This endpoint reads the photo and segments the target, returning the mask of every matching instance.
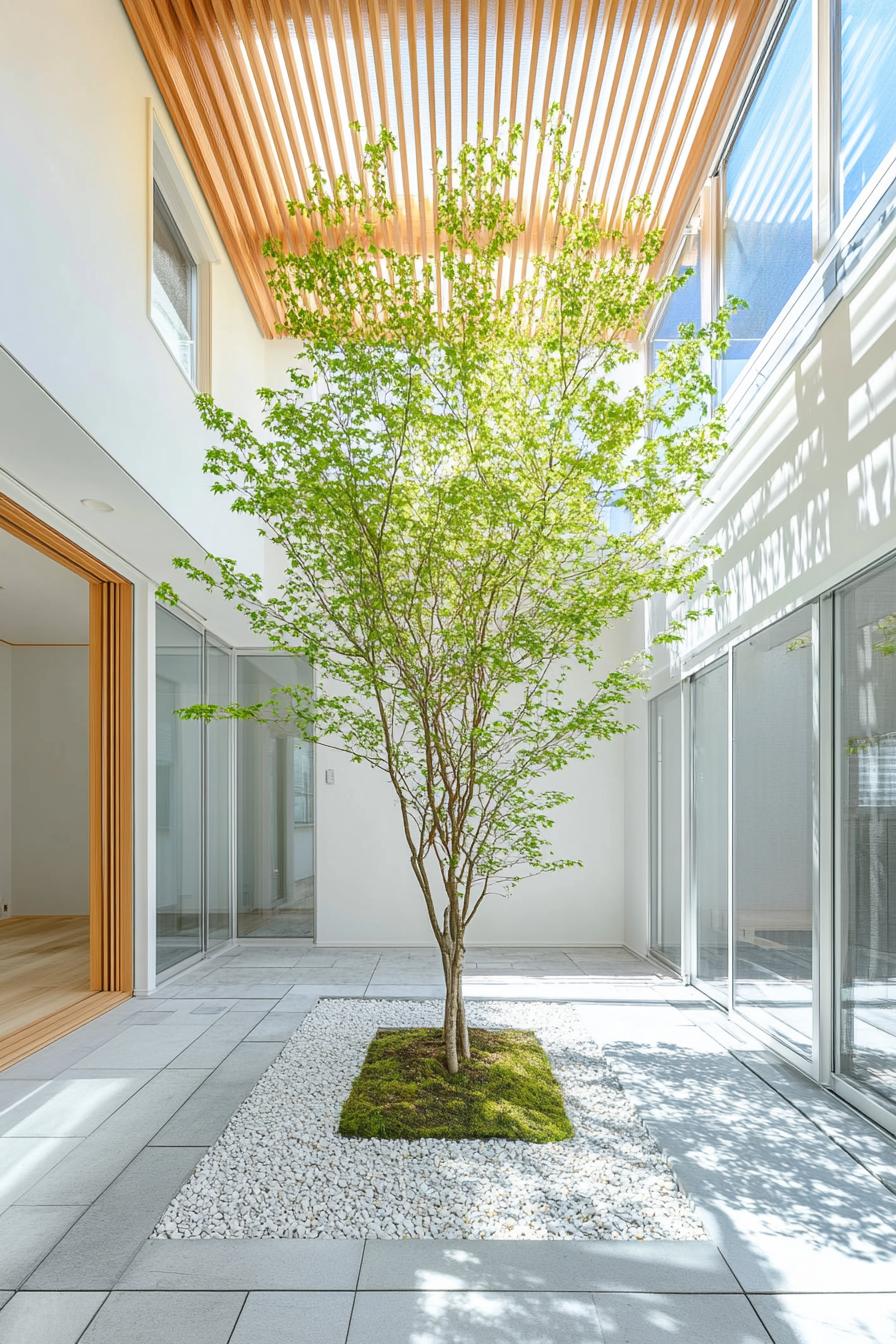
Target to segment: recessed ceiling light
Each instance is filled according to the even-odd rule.
[[[115,510],[113,506],[103,500],[91,498],[83,498],[80,502],[86,508],[92,511],[104,513],[109,513]]]

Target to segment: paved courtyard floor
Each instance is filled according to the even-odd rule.
[[[428,996],[438,992],[438,960],[426,949],[337,949],[259,943],[222,953],[168,982],[150,999],[130,1001],[0,1074],[0,1344],[429,1344],[885,1344],[896,1339],[896,1146],[875,1128],[736,1031],[695,993],[622,949],[476,949],[467,960],[466,990],[470,996],[571,1000],[614,1067],[703,1218],[709,1242],[332,1241],[308,1240],[148,1241],[160,1215],[319,995]]]

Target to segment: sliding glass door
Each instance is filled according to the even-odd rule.
[[[205,724],[205,877],[207,942],[209,946],[228,941],[232,936],[232,759],[233,721],[217,719]],[[233,659],[230,651],[205,638],[205,699],[208,704],[229,705],[233,699],[231,676]]]
[[[202,724],[197,720],[179,719],[177,711],[202,700],[202,634],[161,606],[156,611],[156,970],[158,974],[202,951]]]
[[[733,656],[733,841],[735,1006],[806,1057],[811,1057],[813,1042],[814,944],[816,877],[816,806],[818,767],[813,633],[818,629],[814,604],[779,621],[736,646]]]
[[[265,723],[243,720],[238,724],[238,876],[237,931],[239,938],[313,937],[314,927],[314,805],[312,746],[285,717]],[[240,704],[268,703],[280,689],[298,685],[311,687],[311,671],[306,662],[286,654],[243,654],[237,656],[237,691]]]
[[[727,1002],[729,974],[728,907],[728,662],[724,659],[693,678],[691,686],[692,752],[691,879],[695,933],[695,978],[707,994],[721,1002]]]
[[[649,709],[650,750],[650,949],[677,969],[681,967],[682,889],[682,700],[680,687],[676,686],[650,702]]]
[[[835,594],[835,624],[837,643],[837,713],[835,771],[838,784],[839,854],[839,983],[837,1065],[843,1078],[887,1103],[896,1104],[896,561],[867,574]]]

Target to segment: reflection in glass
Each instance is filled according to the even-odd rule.
[[[650,702],[651,769],[650,790],[651,837],[651,875],[650,946],[676,967],[681,965],[681,704],[680,687],[675,687]]]
[[[850,586],[837,596],[836,617],[839,668],[838,743],[840,791],[840,876],[841,908],[839,1068],[847,1077],[896,1103],[896,564],[889,564]]]
[[[738,1005],[805,1054],[811,1054],[813,1023],[814,794],[818,767],[814,726],[812,608],[794,613],[739,645],[733,657],[733,759],[735,994]]]
[[[841,122],[840,139],[842,210],[848,210],[896,142],[896,99],[893,92],[893,72],[896,59],[896,25],[892,0],[841,0]]]
[[[722,392],[728,389],[812,264],[812,0],[798,0],[780,36],[735,139],[725,165],[725,194],[723,232],[723,269],[725,294],[746,300],[750,307],[735,314],[730,325],[731,343],[722,362]]]
[[[202,700],[202,635],[160,606],[156,610],[156,968],[159,973],[202,950],[201,906],[202,853],[202,724],[197,720],[182,721],[174,712]]]
[[[264,724],[241,720],[238,725],[237,849],[238,853],[238,937],[313,937],[314,908],[313,757],[312,747],[289,722]],[[311,685],[311,672],[306,662],[285,654],[242,654],[237,656],[237,697],[240,704],[257,704],[269,699],[278,686]]]
[[[209,944],[228,940],[231,936],[231,748],[233,725],[227,720],[210,720],[206,725],[206,815],[206,870],[207,934]],[[225,705],[232,703],[230,653],[208,641],[205,646],[206,686],[204,697],[207,703]]]
[[[690,323],[699,329],[701,322],[701,298],[699,265],[700,255],[700,234],[696,230],[686,235],[684,245],[675,271],[679,275],[689,268],[694,272],[669,298],[664,305],[650,343],[651,371],[656,369],[658,355],[679,340],[679,326]]]
[[[728,728],[727,719],[727,664],[726,660],[694,678],[692,691],[693,745],[692,875],[696,928],[696,976],[708,993],[720,1000],[727,999],[728,972],[727,823]]]

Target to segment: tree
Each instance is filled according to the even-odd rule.
[[[332,743],[386,774],[394,793],[409,859],[442,959],[445,983],[444,1037],[447,1069],[453,1074],[470,1054],[461,980],[466,931],[485,899],[528,876],[577,862],[551,852],[552,812],[568,799],[550,777],[626,728],[622,708],[644,684],[642,661],[603,672],[598,663],[601,632],[654,593],[696,595],[707,576],[709,555],[697,544],[670,546],[662,529],[702,487],[724,444],[721,416],[709,413],[712,385],[703,365],[726,345],[727,309],[705,330],[687,327],[637,386],[620,389],[618,372],[636,358],[633,341],[654,308],[686,277],[655,278],[663,231],[650,223],[647,199],[632,201],[621,229],[610,228],[584,199],[565,145],[566,120],[556,112],[532,132],[549,167],[548,238],[522,282],[500,291],[502,264],[522,233],[511,191],[523,133],[519,126],[463,147],[453,164],[437,161],[434,256],[409,256],[384,243],[395,208],[386,189],[388,158],[397,147],[388,131],[366,147],[360,180],[329,180],[315,168],[309,197],[288,206],[313,226],[308,251],[294,256],[275,240],[265,245],[271,288],[283,307],[282,331],[302,341],[303,355],[284,390],[262,389],[264,434],[200,395],[201,418],[217,438],[204,467],[236,513],[250,514],[283,555],[284,575],[274,591],[221,555],[204,567],[176,560],[187,575],[235,601],[265,644],[306,657],[317,668],[317,693],[295,687],[255,706],[195,706],[189,715],[289,719],[316,741]],[[588,676],[587,694],[571,688],[572,672]]]

